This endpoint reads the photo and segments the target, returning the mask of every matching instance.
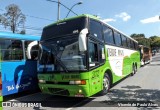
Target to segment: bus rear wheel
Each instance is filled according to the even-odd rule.
[[[111,82],[111,81],[109,76],[106,72],[103,78],[103,90],[101,92],[102,95],[107,94],[110,88]]]
[[[136,75],[137,69],[136,65],[133,65],[132,67],[132,71],[131,75],[132,77],[135,73]]]

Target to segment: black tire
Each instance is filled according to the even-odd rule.
[[[134,68],[135,70],[135,75],[137,72],[137,66],[136,64]]]
[[[132,77],[135,73],[136,75],[136,69],[134,68],[136,68],[134,64],[132,67],[132,71],[131,75]]]
[[[103,79],[103,90],[101,92],[102,96],[103,95],[107,94],[110,89],[111,84],[111,80],[108,74],[106,73],[105,72]]]

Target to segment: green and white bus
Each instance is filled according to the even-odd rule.
[[[40,46],[39,55],[38,72],[39,86],[42,92],[51,94],[56,95],[68,96],[75,97],[89,97],[99,92],[106,94],[109,90],[112,85],[126,76],[130,74],[135,74],[140,66],[140,54],[138,50],[138,42],[131,38],[109,25],[103,22],[94,16],[85,14],[75,17],[65,19],[44,27],[42,35],[39,46]]]

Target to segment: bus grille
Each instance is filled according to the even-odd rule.
[[[52,93],[56,95],[62,95],[69,96],[69,94],[68,90],[57,88],[48,88],[48,90]]]

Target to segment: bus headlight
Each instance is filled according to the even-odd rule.
[[[69,81],[69,84],[76,85],[85,85],[86,84],[86,80],[76,80],[74,81]]]
[[[81,89],[77,92],[82,93],[82,90]]]
[[[40,81],[39,79],[39,83],[46,83],[46,81],[41,79]]]

